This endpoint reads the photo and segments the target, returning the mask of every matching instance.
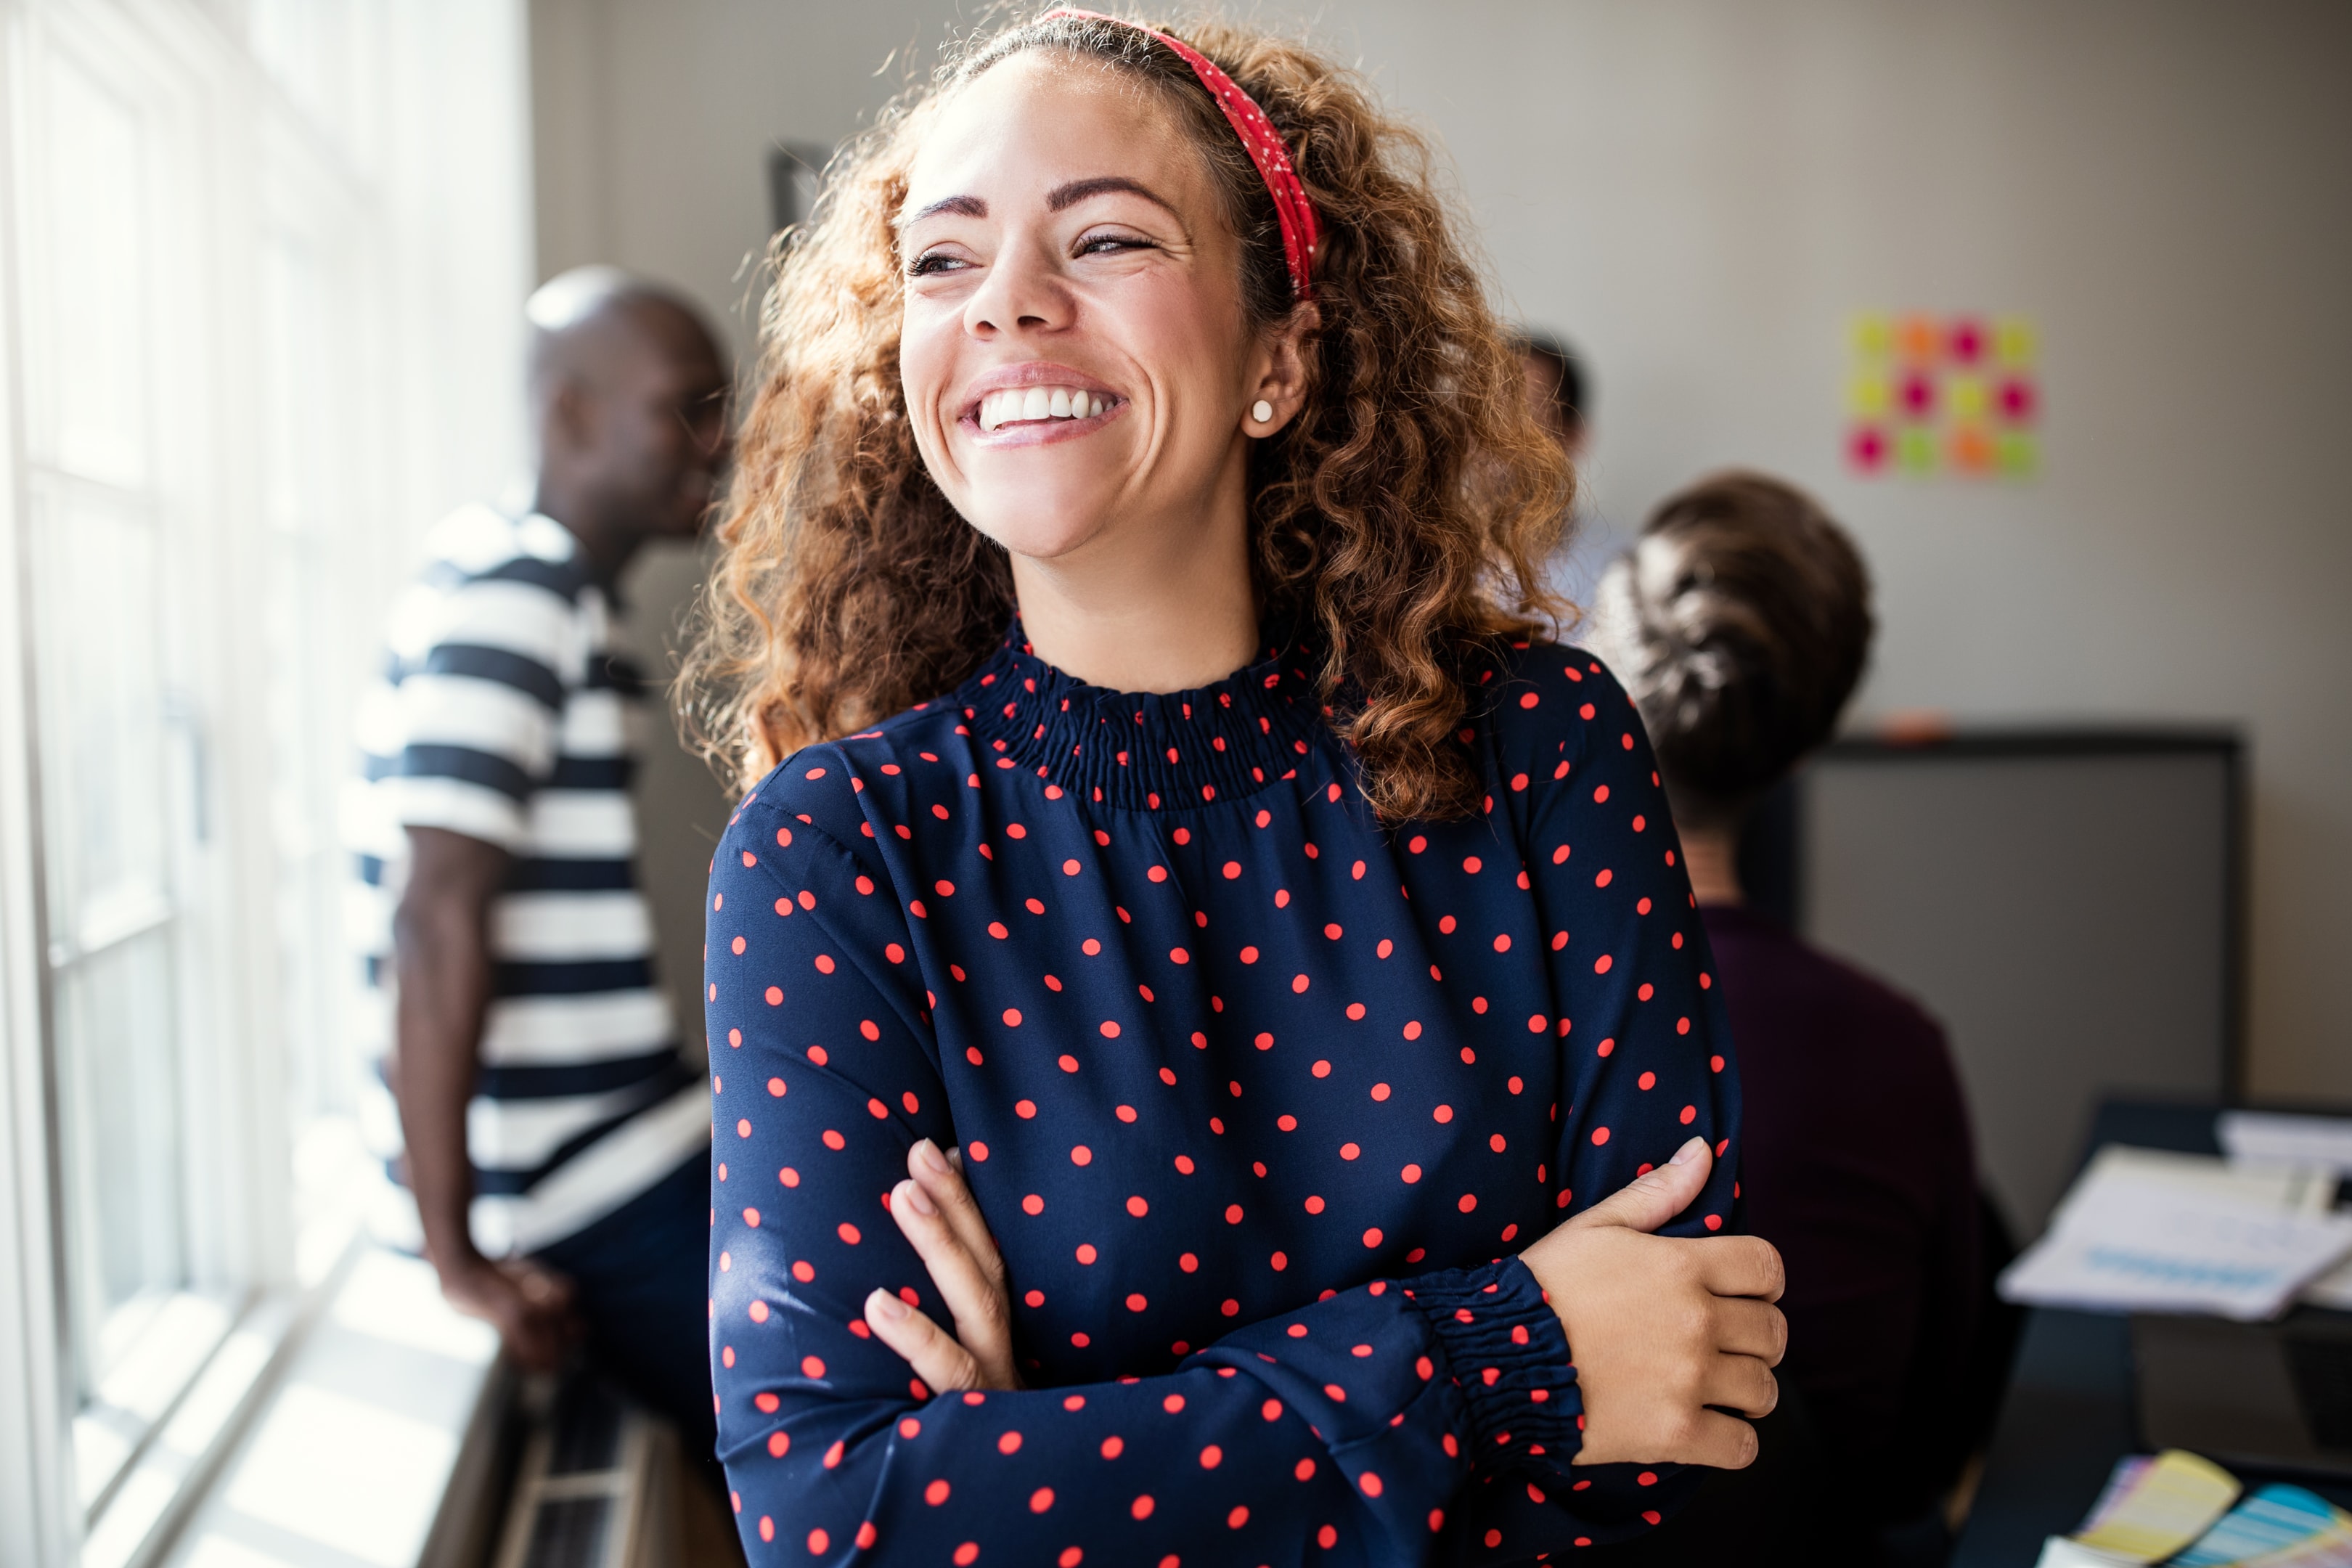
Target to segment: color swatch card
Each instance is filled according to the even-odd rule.
[[[2352,1568],[2352,1515],[2304,1488],[2273,1483],[2244,1496],[2232,1475],[2200,1457],[2177,1448],[2156,1456],[2132,1456],[2120,1460],[2081,1527],[2072,1535],[2047,1538],[2036,1568],[2123,1568],[2126,1565],[2161,1563],[2164,1568]]]
[[[2352,1517],[2315,1493],[2300,1487],[2273,1483],[2244,1498],[2190,1546],[2169,1560],[2169,1568],[2218,1568],[2258,1563],[2274,1568],[2286,1557],[2315,1568],[2325,1553],[2342,1553],[2352,1545]]]
[[[2234,1477],[2203,1458],[2174,1448],[2151,1458],[2137,1457],[2120,1461],[2084,1524],[2070,1537],[2048,1537],[2036,1568],[2098,1568],[2105,1564],[2160,1563],[2200,1538],[2227,1512],[2242,1489]]]

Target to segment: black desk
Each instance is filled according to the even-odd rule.
[[[1951,1568],[2031,1568],[2046,1536],[2073,1530],[2091,1507],[2117,1458],[2139,1451],[2127,1317],[2124,1316],[2037,1308],[2029,1313],[1975,1503],[1951,1560]],[[2219,1153],[2213,1106],[2110,1102],[2098,1111],[2084,1155],[2109,1142],[2190,1152]],[[2341,1504],[2352,1507],[2352,1489],[2292,1478]]]

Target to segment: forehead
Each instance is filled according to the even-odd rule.
[[[1180,205],[1206,195],[1205,169],[1179,119],[1154,86],[1132,71],[1061,48],[1032,48],[1005,59],[952,92],[923,136],[908,169],[908,215],[945,197],[966,195],[1005,199],[1039,195],[1072,180],[1114,175],[1134,178]]]

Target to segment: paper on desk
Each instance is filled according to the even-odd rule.
[[[2169,1560],[2168,1568],[2218,1568],[2260,1561],[2265,1563],[2284,1554],[2342,1544],[2326,1540],[2333,1535],[2352,1543],[2352,1517],[2306,1488],[2272,1483],[2243,1498],[2194,1543]]]
[[[2034,1568],[2139,1568],[2142,1560],[2096,1551],[2082,1545],[2069,1537],[2053,1535],[2046,1538]]]
[[[2265,1173],[2216,1173],[2221,1163],[2175,1155],[2150,1158],[2147,1152],[2111,1147],[2101,1151],[2061,1204],[2046,1234],[2000,1276],[2000,1294],[2011,1301],[2094,1310],[2209,1313],[2246,1321],[2275,1317],[2298,1290],[2352,1251],[2352,1217],[2289,1211]]]
[[[2322,1166],[2338,1176],[2352,1174],[2352,1118],[2233,1110],[2221,1112],[2216,1121],[2216,1137],[2231,1161],[2261,1164]]]
[[[2340,1310],[2352,1311],[2352,1259],[2347,1259],[2313,1280],[2304,1288],[2299,1298],[2303,1302]],[[2339,1214],[2352,1215],[2352,1208],[2338,1209]]]

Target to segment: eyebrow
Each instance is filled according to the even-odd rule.
[[[1104,194],[1123,193],[1139,195],[1181,219],[1171,204],[1140,182],[1123,176],[1099,176],[1066,183],[1050,192],[1045,202],[1049,212],[1058,213],[1092,197]],[[988,216],[987,203],[980,197],[962,194],[932,202],[900,221],[903,227],[943,213],[982,219]]]
[[[1066,183],[1047,195],[1048,211],[1057,213],[1096,195],[1113,193],[1126,193],[1141,196],[1181,218],[1171,203],[1139,182],[1122,176],[1101,176]]]
[[[950,213],[975,218],[986,218],[988,211],[987,205],[981,197],[969,195],[955,195],[934,202],[901,220],[902,226],[915,223],[941,213]]]

